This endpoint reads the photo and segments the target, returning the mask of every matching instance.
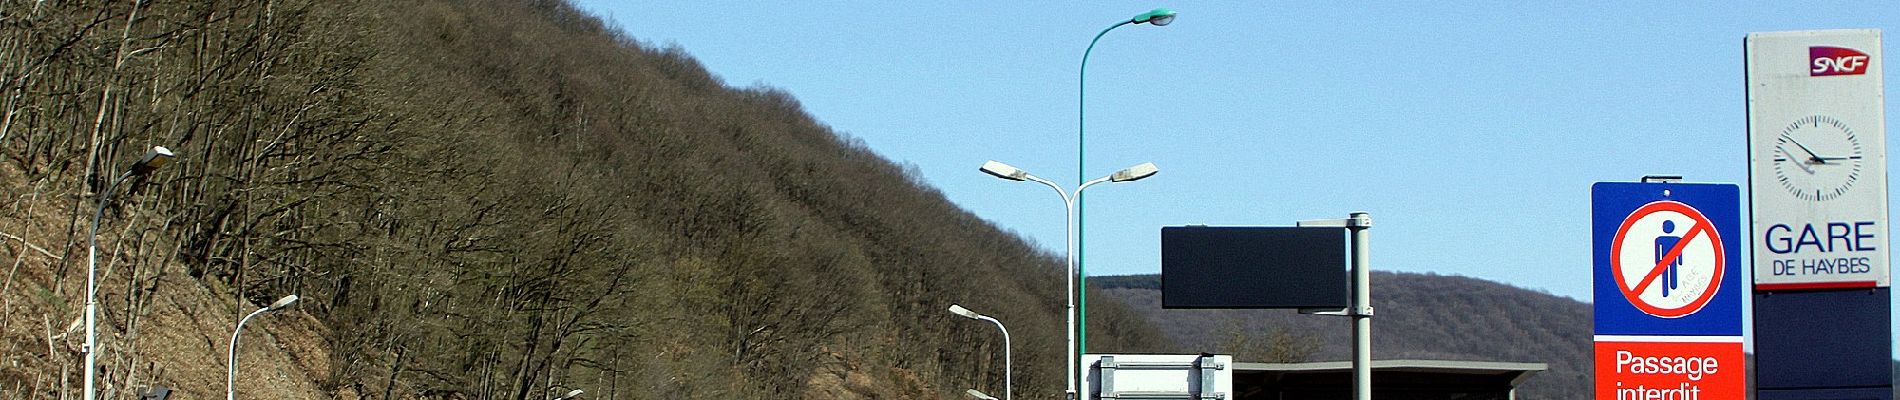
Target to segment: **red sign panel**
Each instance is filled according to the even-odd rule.
[[[1597,385],[1594,398],[1601,400],[1702,400],[1743,399],[1746,395],[1746,369],[1742,343],[1738,340],[1705,342],[1619,342],[1598,340],[1595,344],[1595,372]],[[1651,336],[1643,339],[1670,340],[1690,340],[1709,337],[1673,337]]]
[[[1870,56],[1858,50],[1849,48],[1820,46],[1810,46],[1809,51],[1809,66],[1810,76],[1859,75],[1866,74],[1868,65],[1872,62]]]

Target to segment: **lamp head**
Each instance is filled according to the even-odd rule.
[[[967,389],[965,394],[973,398],[981,400],[998,400],[997,398],[988,395],[982,392],[975,389]]]
[[[288,295],[278,300],[267,307],[268,310],[273,311],[287,307],[296,302],[299,298],[298,296],[293,294],[294,295]]]
[[[575,398],[579,396],[585,392],[581,389],[574,389],[561,396],[556,398],[555,400],[566,400]]]
[[[131,168],[133,174],[145,174],[156,170],[169,162],[175,156],[170,150],[162,146],[156,146],[142,156]]]
[[[981,315],[959,305],[953,304],[948,309],[951,313],[968,318],[974,319],[978,319]]]
[[[1023,181],[1027,179],[1028,173],[1015,167],[999,162],[991,160],[984,163],[980,169],[983,172],[999,178],[1014,181]]]
[[[1110,180],[1114,182],[1122,182],[1133,181],[1143,179],[1158,173],[1158,167],[1152,163],[1144,163],[1118,171],[1111,175]]]
[[[1170,24],[1176,16],[1176,12],[1172,10],[1164,8],[1158,8],[1148,12],[1138,15],[1131,19],[1131,22],[1138,24],[1147,23],[1157,26],[1165,26]]]

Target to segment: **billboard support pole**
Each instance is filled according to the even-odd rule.
[[[1371,319],[1375,312],[1370,303],[1369,229],[1373,225],[1369,212],[1352,212],[1348,219],[1307,220],[1297,222],[1298,227],[1346,227],[1350,232],[1350,262],[1352,278],[1351,302],[1348,308],[1342,311],[1324,311],[1317,309],[1300,309],[1301,313],[1325,315],[1341,315],[1353,317],[1352,333],[1353,347],[1352,353],[1353,391],[1355,400],[1371,400]]]
[[[1368,238],[1368,230],[1371,226],[1371,218],[1367,212],[1353,212],[1347,222],[1347,226],[1351,233],[1351,265],[1353,277],[1353,293],[1352,309],[1353,327],[1352,334],[1354,342],[1353,356],[1354,396],[1356,400],[1371,400],[1371,319],[1373,315],[1369,291],[1370,286]]]

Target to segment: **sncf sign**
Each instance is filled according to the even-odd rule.
[[[1871,58],[1866,54],[1857,50],[1839,47],[1811,46],[1809,50],[1809,64],[1810,76],[1857,75],[1865,74]]]

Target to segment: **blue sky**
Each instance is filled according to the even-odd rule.
[[[819,121],[898,162],[915,166],[924,179],[961,206],[1058,253],[1063,247],[1063,213],[1057,196],[1038,184],[997,180],[976,170],[986,160],[997,159],[1066,185],[1076,183],[1077,67],[1090,38],[1109,25],[1158,6],[1181,14],[1169,27],[1125,26],[1107,34],[1095,49],[1088,68],[1086,173],[1091,179],[1140,162],[1155,162],[1162,172],[1149,180],[1090,188],[1087,206],[1087,266],[1091,275],[1159,273],[1159,227],[1184,225],[1281,225],[1368,210],[1373,216],[1373,269],[1473,276],[1588,301],[1591,287],[1590,184],[1601,181],[1632,181],[1649,174],[1683,175],[1691,182],[1746,183],[1746,123],[1742,39],[1747,32],[1851,28],[1881,28],[1890,48],[1900,30],[1900,3],[1636,2],[1574,4],[1529,2],[1229,3],[1087,2],[691,2],[654,5],[592,0],[577,3],[651,46],[680,46],[732,86],[771,86],[793,93]],[[1886,68],[1887,97],[1894,98],[1896,69]],[[1900,113],[1887,102],[1888,121]]]

